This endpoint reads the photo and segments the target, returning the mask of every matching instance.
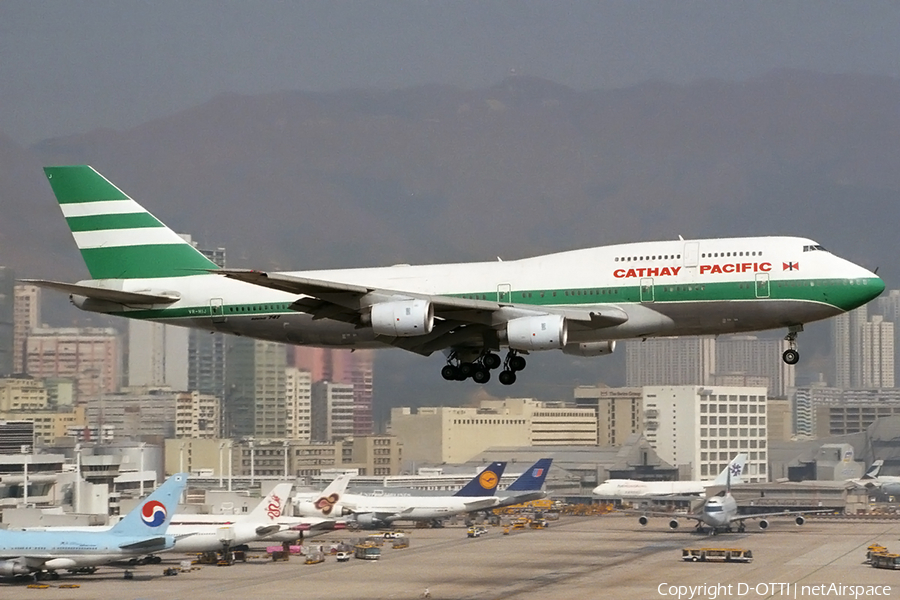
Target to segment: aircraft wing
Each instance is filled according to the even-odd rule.
[[[167,536],[157,536],[159,537],[147,538],[134,542],[122,544],[118,547],[124,550],[141,550],[158,549],[167,545]]]
[[[466,511],[476,511],[494,507],[498,504],[498,497],[489,497],[470,501],[465,503]]]
[[[820,509],[816,510],[793,510],[775,511],[763,513],[744,514],[738,515],[731,522],[741,522],[748,519],[755,519],[779,517],[798,516],[813,514],[834,513],[834,509]]]
[[[46,280],[24,279],[19,282],[52,289],[66,293],[125,305],[138,304],[142,305],[155,304],[170,304],[176,302],[181,296],[176,292],[138,291],[125,291],[73,283],[69,283]]]
[[[449,346],[479,345],[483,342],[485,335],[499,325],[517,317],[556,314],[564,315],[574,329],[599,329],[625,323],[629,319],[624,310],[614,304],[597,304],[588,309],[561,307],[538,307],[532,305],[424,294],[400,290],[391,290],[246,269],[219,269],[211,272],[249,283],[302,296],[290,306],[294,310],[310,314],[315,319],[332,319],[360,325],[367,308],[380,302],[416,299],[430,301],[439,320],[430,334],[405,338],[392,338],[386,342],[403,349],[426,355]]]

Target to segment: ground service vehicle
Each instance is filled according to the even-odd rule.
[[[900,568],[900,554],[890,553],[885,552],[883,553],[876,553],[872,555],[870,560],[871,566],[875,568],[890,569],[896,570]]]
[[[376,560],[380,559],[381,553],[381,548],[369,543],[356,545],[354,551],[354,556],[359,559],[372,560]]]
[[[752,562],[753,559],[751,550],[732,548],[723,549],[711,548],[685,548],[682,552],[682,559],[685,561],[696,562],[700,561],[707,562]]]

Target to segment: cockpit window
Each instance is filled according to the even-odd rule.
[[[706,507],[706,512],[719,512],[723,511],[723,506],[715,505],[709,505],[707,506]]]
[[[823,246],[819,245],[815,244],[817,245],[805,245],[803,248],[803,252],[818,251],[828,251]]]

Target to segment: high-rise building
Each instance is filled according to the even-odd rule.
[[[862,378],[860,387],[867,388],[893,388],[895,384],[894,373],[895,360],[894,353],[894,323],[885,321],[883,316],[877,315],[861,326],[861,370]]]
[[[753,387],[645,386],[643,390],[644,435],[661,459],[688,472],[688,479],[713,479],[739,453],[747,453],[748,459],[743,479],[748,482],[767,482],[767,402],[766,389]]]
[[[214,396],[200,393],[196,391],[178,392],[175,397],[176,404],[175,423],[175,438],[193,438],[216,439],[221,437],[220,399]]]
[[[706,385],[710,383],[710,376],[716,372],[716,340],[711,337],[683,337],[665,338],[651,338],[641,341],[630,341],[626,343],[626,387],[633,387],[649,385]]]
[[[310,373],[312,382],[328,381],[333,383],[352,384],[354,392],[354,435],[370,435],[374,429],[374,422],[372,410],[373,386],[373,364],[374,352],[370,350],[359,350],[355,351],[295,346],[293,350],[293,366]]]
[[[15,274],[9,267],[0,266],[0,376],[9,375],[14,372],[14,330]]]
[[[757,336],[722,336],[715,340],[716,356],[716,380],[722,382],[721,378],[739,374],[749,378],[764,377],[768,380],[767,386],[769,396],[780,397],[787,397],[789,389],[794,388],[795,378],[795,368],[782,360],[782,353],[789,348],[789,342],[782,339],[759,339]]]
[[[198,391],[202,394],[209,394],[224,400],[226,385],[226,335],[221,333],[215,333],[194,329],[189,329],[187,389]],[[198,249],[201,253],[221,268],[226,268],[226,252],[223,247],[211,250]]]
[[[188,390],[189,380],[188,376],[189,368],[188,355],[190,331],[186,328],[156,322],[131,319],[128,323],[128,386],[133,387],[167,387],[177,390]]]
[[[626,439],[632,434],[639,433],[643,430],[643,416],[642,409],[643,399],[642,388],[638,387],[620,388],[613,388],[597,386],[580,386],[574,389],[575,406],[579,408],[590,408],[596,411],[598,437],[596,443],[601,446],[618,446],[624,444]]]
[[[17,284],[14,291],[14,330],[13,373],[25,373],[24,359],[26,338],[33,328],[40,326],[41,322],[40,304],[41,300],[41,290],[38,286],[27,284]]]
[[[873,312],[884,317],[885,321],[891,322],[894,326],[894,349],[900,347],[900,290],[891,290],[876,299],[873,303]],[[894,378],[895,386],[900,380],[900,363],[895,356],[894,365]]]
[[[330,442],[354,436],[354,388],[352,384],[323,381],[312,383],[311,402],[311,437],[313,442]]]
[[[99,395],[90,399],[87,404],[86,413],[87,426],[98,431],[112,431],[115,440],[126,438],[135,439],[150,436],[170,438],[175,437],[177,407],[179,393],[168,390],[145,389],[141,390],[135,389],[127,392]]]
[[[834,366],[834,387],[849,389],[862,387],[862,361],[860,360],[862,351],[862,326],[867,320],[867,308],[865,305],[846,313],[843,313],[831,319]]]
[[[286,411],[287,413],[285,438],[309,442],[311,438],[311,406],[312,380],[310,372],[287,366],[285,383],[286,391]]]
[[[26,342],[25,364],[27,373],[36,379],[59,378],[70,379],[76,381],[76,402],[84,402],[103,393],[115,393],[120,386],[121,354],[118,332],[112,328],[49,328],[41,327],[33,329]]]
[[[284,438],[286,434],[286,347],[278,343],[239,337],[230,337],[227,342],[226,357],[227,364],[225,397],[223,402],[224,432],[227,437],[241,437]]]
[[[34,422],[29,420],[0,420],[0,454],[10,454],[31,453],[33,448],[35,439],[34,426]]]

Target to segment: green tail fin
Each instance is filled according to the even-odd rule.
[[[217,269],[216,265],[91,167],[86,165],[46,167],[44,170],[88,269],[93,279],[125,279],[187,276]]]

